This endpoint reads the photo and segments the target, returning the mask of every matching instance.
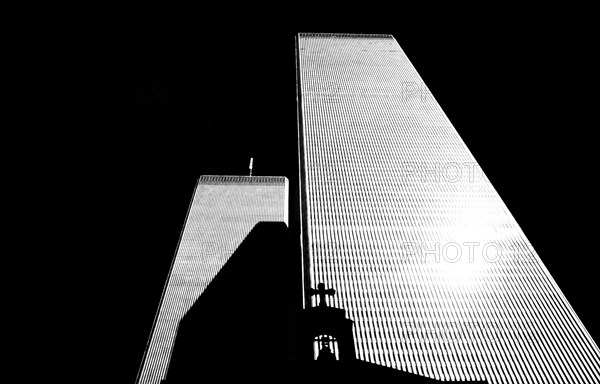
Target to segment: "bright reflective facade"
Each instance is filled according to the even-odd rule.
[[[298,109],[303,248],[307,285],[314,286],[320,281],[337,290],[331,304],[345,309],[354,321],[357,358],[443,380],[486,379],[492,383],[600,383],[600,351],[502,201],[394,38],[389,35],[300,34],[297,40]]]
[[[159,384],[166,375],[179,322],[255,225],[260,221],[283,222],[288,223],[288,180],[284,177],[252,176],[201,176],[198,181],[178,247],[171,269],[139,373],[137,383]]]

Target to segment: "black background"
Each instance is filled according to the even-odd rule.
[[[491,181],[596,342],[600,329],[593,302],[596,292],[597,266],[596,236],[597,216],[595,143],[592,138],[596,98],[593,94],[591,34],[582,18],[586,10],[572,9],[525,10],[520,8],[476,8],[440,10],[429,4],[418,10],[399,4],[394,8],[365,3],[350,16],[337,12],[324,14],[319,10],[310,11],[311,21],[303,20],[305,9],[239,8],[232,4],[228,10],[140,8],[106,25],[105,34],[99,41],[99,65],[106,80],[92,83],[108,106],[98,114],[90,146],[82,148],[80,158],[85,159],[87,170],[75,176],[84,179],[73,194],[83,201],[93,195],[97,220],[87,237],[94,243],[95,267],[102,277],[95,284],[101,298],[94,316],[102,321],[96,342],[108,347],[100,373],[127,383],[134,381],[198,175],[206,174],[247,174],[249,157],[254,157],[254,175],[284,175],[295,182],[296,164],[296,119],[294,37],[296,32],[390,33],[395,37]]]

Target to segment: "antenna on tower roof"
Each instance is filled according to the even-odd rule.
[[[253,159],[251,156],[250,160],[249,169],[249,176],[252,176],[253,163]]]

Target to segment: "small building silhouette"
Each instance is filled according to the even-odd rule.
[[[346,318],[345,310],[328,306],[324,297],[335,293],[321,285],[311,292],[321,297],[320,305],[310,308],[300,309],[300,270],[294,267],[299,253],[293,248],[288,229],[284,223],[261,222],[257,224],[180,322],[166,378],[162,384],[175,384],[239,380],[240,376],[247,380],[271,383],[293,381],[318,383],[352,381],[419,383],[434,383],[440,381],[358,360],[355,355],[351,319]]]

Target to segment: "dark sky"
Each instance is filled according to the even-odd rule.
[[[444,110],[586,326],[598,341],[599,319],[591,303],[597,291],[596,216],[596,147],[591,134],[598,124],[592,119],[591,58],[589,33],[577,21],[578,11],[539,13],[497,9],[479,10],[479,17],[458,11],[434,19],[418,13],[382,18],[365,13],[352,18],[322,16],[317,22],[303,23],[289,16],[255,18],[241,14],[234,18],[204,10],[193,12],[143,9],[122,20],[104,44],[110,82],[99,86],[117,106],[111,106],[99,120],[107,123],[98,131],[90,168],[102,226],[99,269],[112,272],[106,284],[106,300],[97,313],[109,327],[98,335],[101,342],[118,347],[106,359],[106,367],[127,382],[134,380],[197,178],[201,174],[246,174],[249,157],[254,157],[254,175],[285,175],[295,184],[296,124],[294,33],[301,32],[392,33]]]

